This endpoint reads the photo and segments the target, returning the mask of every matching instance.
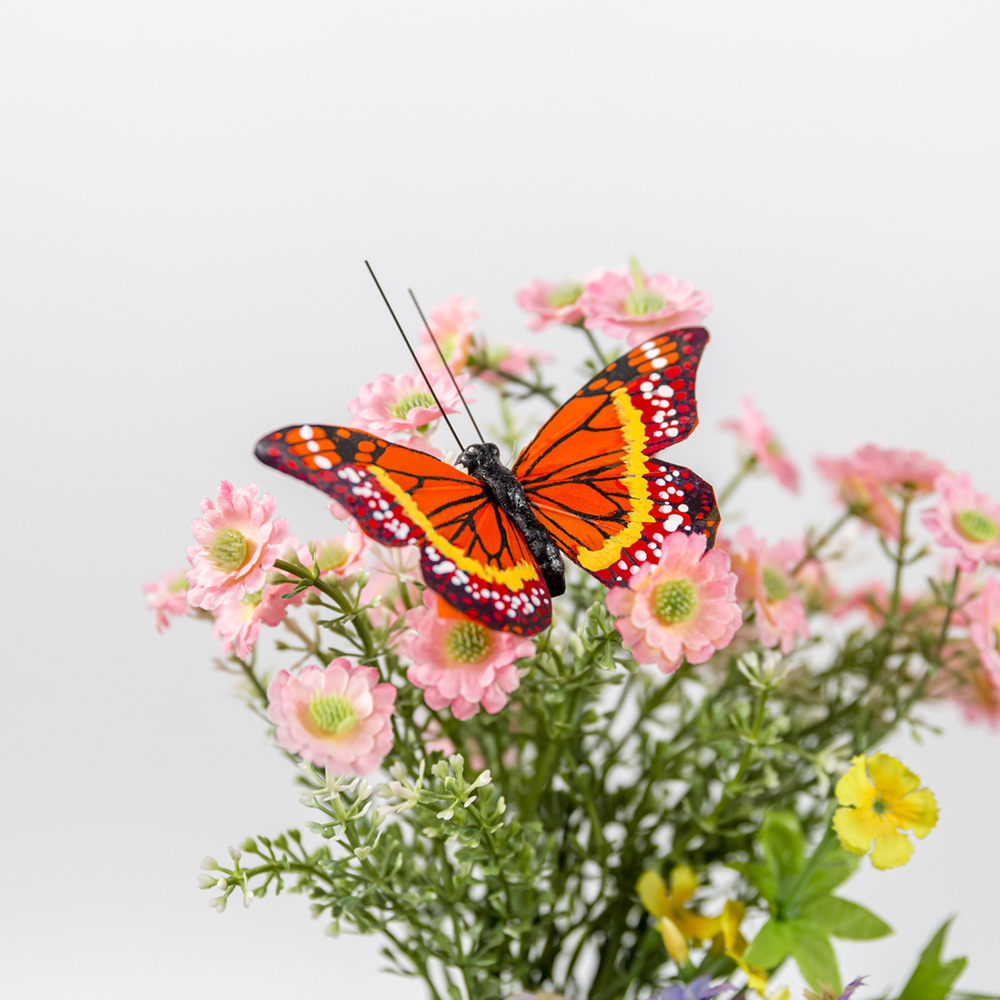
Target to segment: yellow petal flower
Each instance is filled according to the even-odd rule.
[[[890,832],[876,839],[871,858],[873,866],[878,869],[883,870],[900,866],[908,861],[913,851],[913,844],[904,834],[894,831]]]
[[[934,795],[927,789],[919,789],[906,796],[903,800],[894,806],[892,814],[901,827],[911,829],[919,839],[923,839],[937,823],[938,811]]]
[[[838,781],[835,787],[835,793],[838,800],[843,806],[860,806],[865,804],[871,792],[872,787],[868,777],[865,765],[865,757],[861,755],[852,758],[851,765],[849,769]]]
[[[721,917],[706,917],[691,911],[683,905],[694,893],[697,887],[697,878],[693,870],[686,866],[677,866],[671,871],[669,891],[660,875],[654,871],[645,871],[636,883],[636,891],[643,906],[651,915],[657,918],[657,926],[668,952],[675,961],[684,962],[688,956],[688,943],[705,941],[714,938],[721,930]]]
[[[911,830],[920,838],[925,837],[938,821],[938,810],[933,794],[928,790],[919,788],[919,778],[893,757],[879,752],[871,757],[860,755],[853,758],[850,769],[838,781],[835,791],[841,806],[834,814],[833,825],[843,848],[861,856],[871,850],[872,865],[880,869],[892,868],[906,863],[913,852],[913,845],[903,832]]]
[[[668,917],[664,916],[658,920],[657,925],[667,951],[670,956],[677,964],[682,964],[687,961],[689,952],[686,938],[677,926]]]
[[[664,916],[669,911],[670,901],[665,884],[659,873],[652,871],[645,871],[640,877],[636,885],[636,890],[643,907],[652,915],[656,917]]]
[[[861,809],[843,807],[836,810],[833,817],[833,826],[843,847],[856,855],[864,855],[870,850],[875,833],[868,817],[864,815]]]
[[[697,887],[697,878],[693,870],[689,866],[681,865],[673,868],[670,875],[671,887],[671,899],[678,903],[684,903],[693,895]]]
[[[919,787],[920,779],[894,758],[884,753],[878,753],[867,759],[867,768],[874,786],[886,799],[899,800]]]

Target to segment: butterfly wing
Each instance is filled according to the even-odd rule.
[[[627,353],[595,376],[552,416],[518,458],[512,469],[541,523],[568,556],[608,586],[623,586],[643,562],[658,560],[665,535],[677,531],[705,534],[711,547],[720,520],[712,487],[687,469],[650,457],[689,435],[698,424],[694,377],[709,333],[700,327],[660,334]]]
[[[315,486],[346,508],[369,537],[388,546],[418,545],[421,549],[421,568],[425,583],[450,605],[489,628],[530,635],[545,629],[551,622],[551,600],[540,571],[518,529],[488,495],[481,482],[434,457],[354,429],[319,425],[296,425],[273,432],[257,442],[256,455],[263,463]]]

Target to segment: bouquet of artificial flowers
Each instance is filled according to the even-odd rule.
[[[516,295],[536,332],[560,323],[579,329],[586,385],[574,399],[595,402],[579,420],[546,381],[548,354],[485,338],[473,301],[454,296],[431,310],[415,356],[422,370],[381,376],[349,403],[351,428],[297,426],[261,439],[267,463],[321,487],[340,526],[318,540],[293,537],[269,492],[223,482],[195,522],[187,572],[169,572],[146,587],[159,629],[181,616],[208,620],[241,692],[290,763],[309,817],[304,829],[249,837],[224,860],[205,859],[200,883],[221,912],[235,894],[247,906],[270,891],[302,893],[329,930],[380,934],[392,968],[425,981],[431,1000],[491,1000],[531,994],[598,1000],[788,997],[772,978],[785,963],[796,964],[814,999],[945,1000],[966,963],[943,957],[945,926],[923,950],[905,986],[892,992],[841,978],[832,941],[880,938],[891,930],[879,916],[841,895],[857,865],[902,866],[939,820],[934,796],[905,765],[877,748],[901,726],[920,727],[919,707],[932,699],[955,699],[971,718],[997,726],[1000,712],[1000,505],[931,456],[869,445],[843,457],[817,460],[837,505],[827,528],[773,541],[729,517],[732,495],[749,475],[769,475],[796,492],[799,472],[749,399],[728,424],[740,445],[737,470],[717,494],[693,473],[646,457],[695,429],[694,370],[708,334],[695,327],[708,313],[708,296],[670,275],[648,275],[634,264],[563,285],[534,281]],[[416,454],[440,469],[450,460],[435,432],[474,392],[496,394],[496,456],[517,454],[526,400],[556,411],[545,427],[571,426],[549,450],[564,468],[594,460],[594,449],[568,450],[571,433],[620,433],[595,413],[620,421],[626,467],[603,492],[612,512],[593,514],[594,499],[577,499],[575,512],[625,526],[594,544],[565,527],[551,494],[530,483],[523,458],[514,467],[533,514],[572,565],[540,571],[530,519],[506,531],[513,562],[487,575],[483,530],[471,515],[446,540],[421,494],[427,475],[386,472],[386,455]],[[881,554],[884,573],[861,587],[845,588],[839,578],[860,547]],[[515,504],[481,471],[487,513],[501,526]],[[623,341],[619,362],[601,337]]]

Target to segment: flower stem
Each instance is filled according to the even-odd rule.
[[[717,506],[720,508],[730,499],[734,492],[756,465],[756,459],[751,455],[745,459],[740,467],[729,481],[723,488],[716,498]]]

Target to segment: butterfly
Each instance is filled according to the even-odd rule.
[[[609,587],[625,586],[642,565],[657,562],[665,536],[675,532],[704,534],[712,546],[720,519],[712,487],[689,470],[652,457],[664,448],[686,438],[698,424],[694,379],[709,333],[702,328],[689,328],[656,335],[599,371],[550,417],[508,470],[496,444],[471,444],[456,459],[460,469],[425,453],[352,428],[300,423],[270,433],[257,442],[255,454],[263,463],[317,487],[349,511],[367,536],[386,546],[419,546],[422,579],[451,607],[491,629],[532,636],[551,624],[551,598],[564,592],[564,555]]]

